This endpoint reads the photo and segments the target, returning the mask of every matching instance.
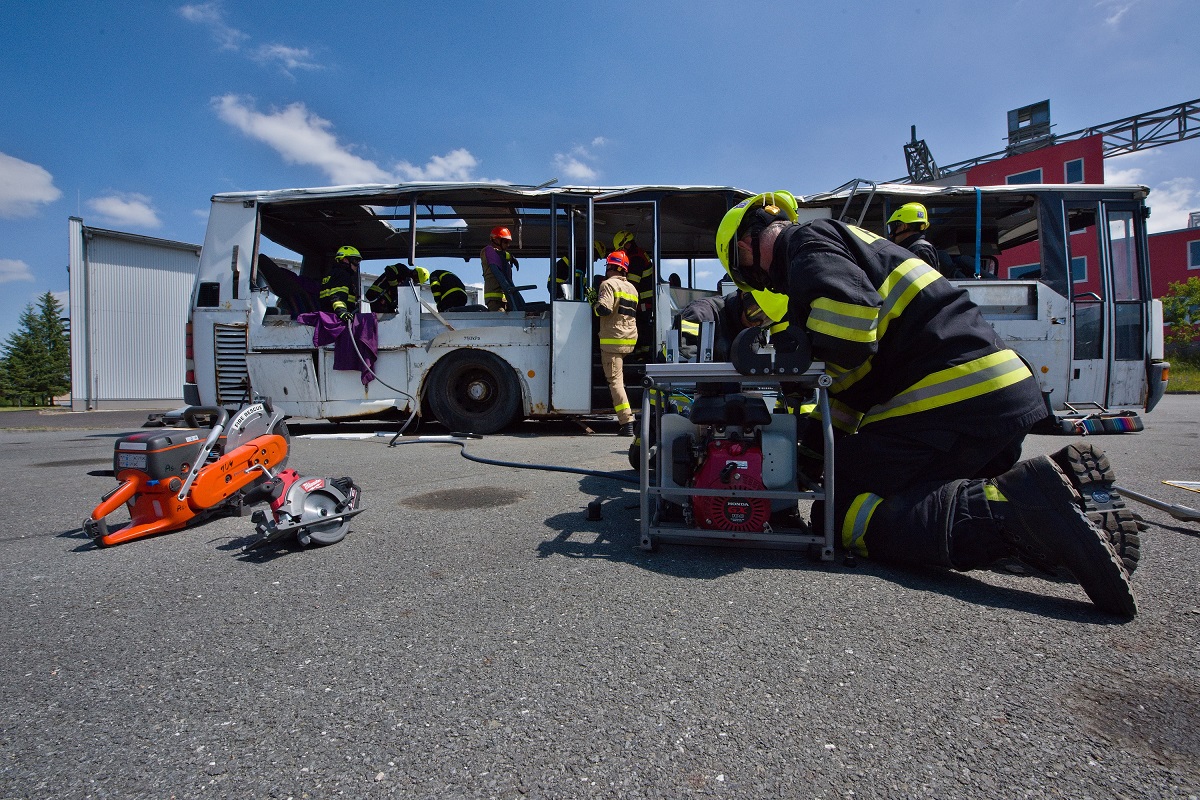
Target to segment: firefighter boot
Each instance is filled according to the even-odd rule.
[[[1086,442],[1078,442],[1065,447],[1050,456],[1069,479],[1078,494],[1078,503],[1093,524],[1107,534],[1112,545],[1130,574],[1136,569],[1140,556],[1140,540],[1139,531],[1144,525],[1113,488],[1117,478],[1108,458],[1101,449]]]
[[[1095,527],[1079,506],[1078,498],[1068,478],[1049,457],[1041,456],[1019,463],[1009,471],[986,482],[993,513],[1002,523],[1003,534],[1026,563],[1048,571],[1060,565],[1069,570],[1096,606],[1105,612],[1130,618],[1136,615],[1136,604],[1126,571],[1104,532]]]

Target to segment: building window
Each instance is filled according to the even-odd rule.
[[[1041,168],[1038,168],[1010,175],[1006,177],[1006,184],[1039,184],[1043,182]]]
[[[1087,281],[1087,260],[1086,256],[1080,256],[1070,258],[1072,281],[1074,283],[1082,283]]]
[[[1008,272],[1008,278],[1011,280],[1024,279],[1036,279],[1040,276],[1041,270],[1041,263],[1034,263],[1009,267]]]
[[[1188,242],[1188,269],[1200,269],[1200,240],[1197,240]]]
[[[1083,159],[1077,159],[1066,162],[1064,166],[1065,183],[1080,183],[1084,182],[1084,164]]]

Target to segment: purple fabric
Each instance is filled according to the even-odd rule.
[[[375,378],[374,369],[378,351],[378,334],[377,321],[374,314],[355,314],[352,326],[348,326],[331,311],[301,313],[296,319],[300,323],[314,327],[313,345],[319,347],[334,343],[334,370],[360,370],[362,385],[367,386]],[[354,348],[357,341],[358,351]],[[361,361],[358,350],[362,355]]]

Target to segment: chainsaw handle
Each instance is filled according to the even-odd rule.
[[[223,428],[228,419],[228,411],[222,407],[216,406],[188,406],[181,411],[181,415],[185,422],[191,427],[203,427],[198,423],[197,416],[203,414],[207,415],[212,414],[216,416],[213,428]]]
[[[228,413],[224,408],[214,407],[190,406],[184,412],[183,417],[193,425],[194,415],[189,420],[189,416],[200,412],[217,414],[214,424],[210,430],[203,444],[197,453],[181,489],[176,496],[178,500],[182,501],[186,500],[191,487],[198,474],[205,464],[209,454],[219,439],[221,434],[228,419]]]

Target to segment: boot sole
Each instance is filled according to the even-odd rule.
[[[1095,526],[1084,513],[1068,478],[1050,458],[1043,456],[1019,464],[1010,473],[1021,470],[1027,480],[996,478],[995,483],[1008,501],[1012,513],[1017,516],[1024,531],[1036,540],[1037,548],[1050,554],[1070,571],[1096,606],[1105,612],[1129,618],[1136,616],[1136,603],[1123,562],[1112,547],[1106,533]]]
[[[1103,451],[1089,443],[1074,443],[1050,456],[1068,478],[1079,495],[1077,500],[1084,512],[1094,525],[1105,532],[1129,574],[1135,572],[1140,560],[1140,531],[1146,527],[1136,513],[1127,507],[1122,497],[1113,488],[1116,482],[1115,471]]]

